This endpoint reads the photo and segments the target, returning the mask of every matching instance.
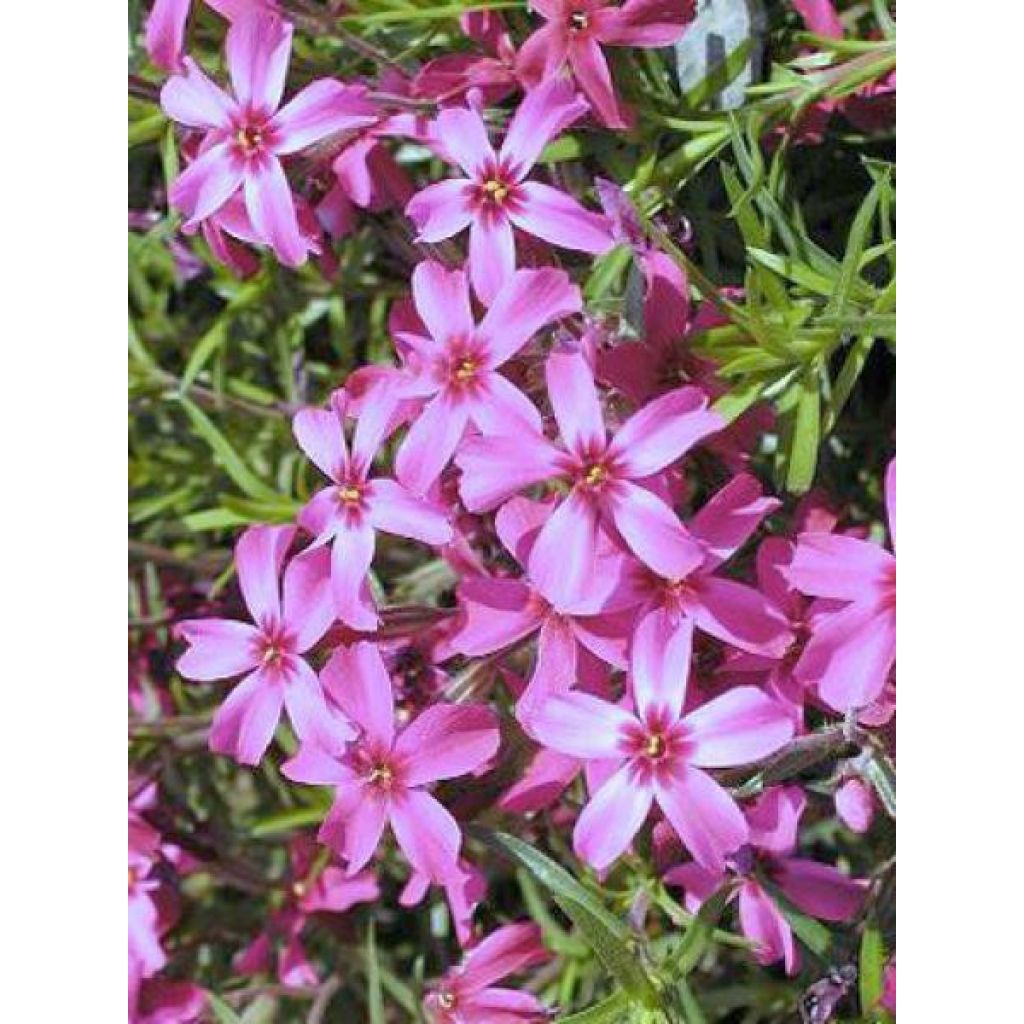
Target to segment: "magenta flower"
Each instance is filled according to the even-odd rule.
[[[469,265],[474,291],[488,305],[513,274],[516,263],[513,227],[561,247],[598,254],[614,244],[605,217],[585,210],[572,196],[549,185],[526,179],[546,145],[588,109],[567,81],[554,79],[529,93],[521,103],[510,124],[500,151],[495,153],[480,114],[472,108],[451,108],[441,111],[436,121],[435,139],[467,175],[427,186],[413,197],[405,210],[418,229],[418,241],[433,243],[448,238],[469,227]]]
[[[280,108],[290,55],[293,28],[273,15],[262,14],[243,17],[231,25],[227,37],[227,61],[234,94],[228,94],[211,81],[193,59],[184,58],[185,73],[168,79],[161,92],[161,103],[168,116],[189,127],[206,130],[199,157],[184,170],[171,188],[170,201],[187,216],[186,227],[197,226],[241,190],[252,226],[283,262],[294,266],[306,261],[308,245],[299,228],[295,204],[280,158],[293,154],[328,136],[370,124],[377,117],[363,90],[324,78],[313,82]]]
[[[371,400],[362,403],[350,453],[344,432],[347,398],[345,391],[335,391],[331,411],[309,408],[296,413],[293,423],[294,435],[303,450],[332,483],[315,494],[299,514],[299,523],[316,537],[312,547],[331,544],[331,588],[337,616],[354,630],[370,631],[377,627],[378,618],[369,598],[365,580],[374,555],[376,530],[437,545],[449,542],[453,533],[443,511],[410,493],[402,484],[385,477],[369,478],[374,459],[394,422],[395,402],[383,387]]]
[[[442,884],[447,900],[451,917],[459,944],[464,947],[470,944],[473,938],[473,915],[476,908],[484,898],[487,890],[486,879],[481,871],[461,858]],[[431,884],[431,878],[414,869],[399,897],[399,904],[404,907],[416,906],[426,897]]]
[[[626,668],[626,646],[632,624],[631,610],[623,615],[614,590],[622,571],[623,555],[605,537],[596,558],[595,587],[579,601],[560,606],[548,601],[527,575],[517,579],[476,576],[465,578],[457,589],[463,623],[450,641],[452,649],[475,658],[518,643],[537,632],[537,653],[533,674],[517,705],[517,716],[528,732],[530,710],[553,692],[569,689],[577,681],[580,645],[616,668]],[[495,518],[495,528],[503,544],[520,565],[528,567],[535,540],[551,514],[553,506],[516,497],[501,507]]]
[[[698,862],[711,870],[722,870],[726,857],[748,840],[748,830],[742,812],[728,793],[704,769],[736,766],[753,762],[774,752],[793,736],[793,724],[785,710],[754,687],[737,687],[683,715],[688,662],[677,662],[673,672],[650,673],[646,665],[634,658],[631,671],[632,697],[636,712],[579,691],[553,695],[532,713],[532,733],[546,747],[586,760],[608,759],[616,768],[581,812],[574,831],[574,850],[597,871],[608,867],[630,844],[655,802]]]
[[[546,20],[546,24],[529,37],[520,49],[517,66],[520,77],[530,86],[554,78],[567,65],[600,118],[608,128],[626,129],[632,126],[632,114],[621,102],[616,94],[602,46],[663,47],[675,44],[695,15],[694,0],[628,0],[621,8],[598,0],[530,0],[530,7]]]
[[[783,960],[788,974],[795,974],[799,966],[799,955],[790,926],[763,883],[774,884],[796,908],[816,918],[834,922],[850,920],[858,913],[866,892],[866,885],[827,865],[793,856],[797,841],[797,827],[807,801],[798,787],[775,787],[762,794],[747,813],[750,841],[730,858],[726,869],[710,870],[702,864],[688,863],[672,869],[665,875],[665,882],[685,888],[688,908],[694,912],[732,875],[739,881],[732,895],[738,897],[740,925],[745,936],[755,943],[755,958],[764,965]]]
[[[449,971],[426,997],[423,1004],[428,1020],[433,1024],[537,1024],[550,1019],[550,1012],[533,994],[493,985],[506,976],[544,962],[551,956],[542,944],[539,926],[531,923],[518,923],[498,928],[469,951],[459,966]]]
[[[527,429],[539,431],[541,418],[529,399],[496,370],[529,342],[539,329],[581,309],[581,293],[564,271],[546,268],[514,271],[495,296],[479,325],[474,321],[466,277],[462,270],[447,270],[437,262],[429,261],[418,264],[411,279],[414,305],[430,337],[403,334],[402,341],[410,351],[400,395],[431,399],[414,421],[396,458],[396,473],[400,481],[416,493],[424,493],[443,471],[470,422],[485,434],[506,433]]]
[[[283,597],[279,580],[285,555],[295,536],[295,527],[256,526],[246,530],[236,545],[235,561],[242,595],[255,624],[215,618],[182,621],[176,628],[190,646],[178,661],[178,672],[188,679],[205,682],[247,674],[215,713],[210,733],[210,749],[234,756],[241,764],[257,764],[268,747],[284,706],[296,734],[303,740],[314,739],[327,749],[336,750],[355,733],[348,721],[328,707],[318,678],[303,656],[323,637],[335,617],[329,595],[329,555],[325,550],[309,550],[292,558],[283,575]]]
[[[483,511],[498,504],[517,491],[549,478],[568,480],[572,490],[541,530],[530,557],[529,573],[536,586],[551,602],[565,606],[581,598],[592,581],[599,525],[611,529],[638,558],[668,578],[680,579],[704,562],[704,548],[692,538],[669,505],[644,485],[699,441],[723,426],[721,416],[707,409],[707,397],[696,388],[680,388],[652,402],[633,415],[609,441],[591,369],[581,353],[555,352],[546,361],[548,393],[565,447],[560,450],[539,432],[467,439],[455,460],[463,472],[459,492],[470,511]]]
[[[896,658],[896,556],[876,544],[841,534],[803,533],[798,537],[796,552],[787,574],[792,585],[809,596],[846,602],[845,607],[818,621],[794,672],[799,679],[816,686],[821,699],[837,711],[866,707],[880,696]],[[896,473],[894,457],[886,471],[885,490],[890,537],[895,550],[896,532]]]
[[[154,0],[146,22],[145,43],[147,51],[153,63],[166,71],[179,71],[182,67],[182,53],[186,24],[193,0]],[[277,0],[205,0],[205,4],[231,22],[257,11],[274,11],[278,8]]]
[[[837,815],[842,822],[853,831],[863,833],[870,829],[875,813],[874,798],[871,790],[860,778],[850,777],[845,779],[836,790],[834,799]]]
[[[349,876],[361,870],[371,858],[389,821],[399,845],[416,871],[442,885],[456,870],[462,835],[454,818],[425,788],[429,783],[471,773],[493,757],[501,741],[493,711],[480,705],[438,704],[431,706],[396,734],[391,682],[379,652],[373,644],[362,642],[338,648],[323,670],[322,679],[329,693],[362,732],[342,756],[331,756],[314,742],[305,743],[281,770],[292,781],[335,787],[335,801],[320,830],[319,838],[345,859]]]

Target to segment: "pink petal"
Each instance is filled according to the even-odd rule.
[[[698,626],[706,632],[749,653],[766,655],[777,658],[782,657],[792,642],[793,636],[785,617],[755,589],[735,581],[713,576],[703,576],[697,585],[699,602],[694,613]]]
[[[323,686],[349,719],[361,726],[370,738],[384,748],[390,748],[394,734],[394,707],[391,680],[376,643],[364,642],[338,646],[320,674]]]
[[[581,813],[573,833],[573,847],[577,855],[597,870],[603,870],[625,851],[647,818],[654,798],[654,791],[650,784],[636,777],[631,765],[627,764],[618,769],[591,798]]]
[[[702,904],[708,900],[721,886],[726,879],[724,872],[709,871],[693,861],[671,868],[663,877],[664,882],[669,885],[678,886],[684,889],[686,894],[685,907],[692,913],[696,913]]]
[[[792,0],[792,4],[803,19],[809,31],[822,36],[838,39],[842,39],[844,35],[844,29],[831,0]]]
[[[793,737],[793,722],[786,709],[753,686],[739,686],[704,704],[686,716],[684,721],[690,731],[689,738],[693,746],[688,758],[699,767],[721,768],[751,763],[774,752]]]
[[[154,0],[145,28],[145,46],[152,62],[165,71],[175,71],[180,67],[186,23],[191,0]],[[174,114],[170,115],[177,120],[182,120]]]
[[[186,57],[183,62],[184,74],[175,75],[168,79],[161,90],[160,99],[161,107],[170,118],[189,127],[202,128],[229,128],[230,117],[235,108],[235,102],[215,84],[192,58]]]
[[[292,26],[275,15],[258,13],[235,20],[228,31],[226,45],[227,62],[235,95],[241,105],[272,112],[278,108],[284,88],[290,56],[292,40]]]
[[[512,279],[515,268],[515,244],[511,225],[504,214],[477,213],[473,218],[470,226],[469,255],[470,276],[477,296],[487,305],[493,303],[503,287]]]
[[[331,559],[329,551],[322,548],[311,548],[292,558],[284,573],[283,586],[283,620],[287,628],[294,632],[297,652],[303,653],[320,640],[334,620],[335,616],[330,584],[331,576]]]
[[[444,512],[412,494],[396,481],[384,478],[378,478],[371,482],[367,495],[370,520],[376,528],[389,533],[418,540],[425,544],[440,545],[448,543],[453,537],[452,529]]]
[[[329,753],[338,753],[358,732],[338,713],[329,709],[317,676],[304,660],[296,658],[292,663],[293,670],[286,680],[284,691],[284,703],[294,730],[301,742],[310,741]]]
[[[868,787],[859,779],[852,778],[847,780],[837,789],[834,799],[838,816],[848,828],[860,834],[869,830],[874,817],[874,800]]]
[[[458,853],[461,843],[461,835],[458,825],[452,816],[434,797],[423,791],[413,789],[404,792],[393,799],[390,809],[391,824],[400,847],[414,868],[434,881],[442,884],[457,868]]]
[[[640,258],[646,284],[643,311],[645,341],[657,352],[662,352],[675,346],[684,334],[691,319],[691,311],[688,280],[681,267],[669,255],[655,251],[650,251]]]
[[[607,62],[597,40],[591,39],[575,39],[569,49],[569,60],[576,78],[595,112],[610,129],[629,129],[631,122],[629,114],[622,106],[615,92]]]
[[[663,47],[671,45],[680,39],[686,27],[695,17],[695,0],[628,0],[621,8],[612,9],[613,16],[602,25],[598,38],[603,44],[637,47]]]
[[[346,873],[351,877],[357,874],[369,861],[378,847],[388,816],[388,805],[373,791],[361,783],[357,782],[338,787],[335,802],[322,825],[319,834],[320,840],[340,854],[346,860]]]
[[[533,166],[546,145],[587,112],[588,106],[577,93],[570,82],[563,78],[552,78],[533,89],[529,90],[513,116],[500,152],[500,159],[508,162],[514,176],[518,179],[523,178]]]
[[[756,944],[755,956],[760,963],[767,964],[784,959],[787,973],[792,973],[795,966],[795,952],[791,928],[779,911],[756,882],[748,881],[742,885],[739,895],[739,912],[741,927],[744,935]]]
[[[540,631],[534,670],[527,686],[516,706],[516,717],[523,725],[526,732],[530,734],[529,722],[534,710],[545,702],[551,695],[568,691],[577,682],[577,641],[570,621],[559,615],[552,614],[547,616]]]
[[[332,552],[331,587],[335,611],[338,617],[353,629],[363,631],[370,631],[376,628],[378,621],[376,613],[367,603],[365,593],[365,581],[374,556],[375,536],[374,531],[368,523],[340,528],[333,541]]]
[[[524,42],[518,53],[516,61],[516,73],[525,84],[534,86],[555,76],[565,63],[568,54],[566,29],[560,24],[547,24],[536,31]]]
[[[764,497],[760,483],[750,474],[739,474],[717,492],[701,509],[690,523],[691,533],[707,547],[709,554],[706,566],[715,566],[724,561],[743,545],[755,531],[765,516],[782,505],[777,499]]]
[[[529,575],[539,592],[556,607],[566,607],[583,598],[593,577],[597,539],[597,514],[591,499],[575,488],[556,509],[538,535],[529,559]]]
[[[547,1021],[551,1015],[549,1009],[532,993],[500,987],[489,987],[467,997],[462,1004],[460,1011],[460,1024],[530,1024]]]
[[[279,578],[285,556],[296,532],[293,526],[255,526],[247,529],[237,543],[235,551],[235,562],[240,587],[245,602],[254,621],[259,625],[278,624],[281,620],[280,590]]]
[[[459,487],[462,500],[471,512],[487,512],[519,491],[558,474],[561,466],[561,454],[549,441],[537,432],[524,431],[505,436],[468,437],[460,447],[455,461],[462,472]]]
[[[303,743],[297,753],[281,766],[281,772],[288,779],[295,782],[319,786],[343,786],[356,784],[356,777],[349,767],[313,743]]]
[[[233,755],[241,764],[252,765],[259,763],[270,743],[279,720],[283,701],[283,690],[261,671],[256,671],[241,682],[218,709],[211,724],[209,740],[211,751]]]
[[[528,814],[551,806],[565,790],[579,772],[581,763],[578,759],[543,747],[537,752],[520,779],[505,792],[498,803],[500,809],[516,815]]]
[[[791,858],[780,861],[776,869],[776,879],[783,892],[798,909],[814,917],[829,921],[846,921],[856,916],[862,906],[866,893],[866,886],[828,865],[805,859]]]
[[[896,461],[895,456],[890,462],[885,475],[885,501],[889,531],[892,545],[894,552],[896,547]]]
[[[210,147],[184,169],[170,189],[170,202],[186,216],[185,227],[192,228],[222,207],[241,186],[243,179],[242,166],[233,159],[227,143],[220,143]]]
[[[702,866],[714,871],[724,871],[726,857],[739,848],[748,839],[748,829],[742,813],[730,795],[707,774],[695,768],[679,766],[670,778],[664,781],[655,776],[655,791],[657,800],[666,817],[693,856]]]
[[[551,503],[531,499],[524,497],[515,497],[503,504],[498,510],[494,518],[495,531],[507,551],[523,566],[528,562],[529,555],[540,529],[549,517],[554,507]]]
[[[699,388],[686,387],[677,389],[650,402],[628,419],[617,432],[609,447],[609,454],[617,458],[622,466],[624,475],[635,479],[653,475],[674,462],[705,437],[722,429],[724,422],[719,414],[707,409],[707,397]]]
[[[543,945],[540,928],[534,923],[522,922],[501,927],[483,939],[465,956],[460,974],[460,992],[475,993],[508,976],[545,961],[551,957]]]
[[[798,785],[772,787],[765,791],[747,810],[747,819],[750,831],[750,841],[753,845],[780,855],[788,855],[797,846],[799,820],[806,806],[806,797]]]
[[[817,685],[820,696],[836,711],[865,707],[870,704],[882,693],[896,654],[896,630],[894,610],[865,602],[857,602],[829,616],[817,625],[795,669],[796,678]]]
[[[255,229],[272,248],[280,261],[289,266],[300,266],[306,259],[309,246],[299,229],[294,200],[282,166],[276,157],[268,156],[263,162],[247,169],[244,182],[245,206]]]
[[[385,377],[373,383],[362,398],[352,445],[352,455],[353,469],[365,479],[384,441],[397,426],[405,420],[400,407],[399,386],[394,379]]]
[[[341,480],[349,460],[341,422],[336,412],[323,409],[307,408],[299,411],[292,420],[292,429],[297,442],[309,459],[327,476],[336,483]]]
[[[190,645],[177,662],[177,671],[186,678],[203,682],[235,676],[255,668],[261,661],[258,644],[261,633],[248,623],[219,619],[185,620],[177,624],[176,631]]]
[[[639,619],[633,634],[631,654],[631,679],[634,697],[640,717],[645,719],[658,709],[666,710],[670,721],[677,720],[682,710],[690,670],[693,632],[693,620],[687,616],[675,616],[655,606]]]
[[[614,243],[608,220],[604,216],[587,210],[573,197],[554,187],[535,181],[526,181],[519,186],[520,202],[509,208],[509,217],[518,229],[557,246],[597,254],[607,251]]]
[[[568,448],[582,458],[592,458],[601,454],[606,446],[606,431],[598,393],[590,366],[582,353],[554,351],[545,362],[546,383],[552,406],[562,439]]]
[[[636,724],[635,717],[621,707],[582,692],[573,691],[552,696],[534,711],[531,717],[531,729],[535,738],[546,747],[583,759],[622,758],[621,733]]]
[[[443,109],[435,121],[435,136],[442,144],[446,153],[455,161],[470,178],[481,177],[485,165],[495,160],[496,156],[489,140],[486,128],[479,114],[474,110],[461,107]]]
[[[339,530],[344,528],[345,518],[339,506],[337,489],[333,486],[324,488],[317,492],[300,511],[297,517],[298,524],[315,538],[315,543],[322,544],[329,542]]]
[[[466,339],[473,334],[475,325],[470,303],[469,285],[464,270],[449,270],[436,261],[423,261],[416,266],[412,276],[412,292],[416,309],[432,337],[437,341],[443,343],[455,338]]]
[[[471,657],[477,657],[494,652],[521,640],[539,627],[545,613],[544,605],[533,598],[531,589],[522,580],[477,577],[464,579],[458,587],[459,606],[462,616],[460,628],[450,641],[453,650]]]
[[[863,598],[870,598],[881,592],[890,578],[895,564],[893,556],[883,548],[871,542],[844,535],[821,533],[803,533],[798,537],[796,552],[788,571],[788,576],[792,584],[804,593],[814,596],[854,601]]]
[[[473,397],[471,405],[471,418],[483,434],[504,434],[514,437],[523,431],[538,435],[542,429],[542,419],[536,408],[527,396],[498,372],[481,372],[477,379],[477,390]]]
[[[376,901],[380,895],[379,886],[373,873],[368,871],[349,877],[337,868],[328,865],[317,878],[313,888],[300,900],[300,907],[306,914],[321,911],[340,913],[359,903]]]
[[[702,546],[691,537],[675,513],[659,498],[646,489],[626,481],[618,481],[611,496],[611,515],[617,529],[633,553],[657,573],[668,580],[678,580],[685,577],[702,563],[705,555]]]
[[[320,79],[306,86],[278,111],[272,121],[272,126],[275,130],[273,149],[279,156],[297,152],[328,136],[356,129],[373,123],[376,118],[375,107],[367,100],[363,89],[345,86],[333,79]]]
[[[468,419],[468,408],[466,403],[455,401],[443,391],[429,402],[411,426],[397,454],[395,464],[396,474],[400,482],[415,494],[424,494],[439,476],[454,452],[465,430]]]
[[[469,226],[473,218],[473,209],[468,198],[472,195],[472,182],[467,179],[451,179],[430,184],[411,198],[404,211],[415,224],[418,233],[416,241],[434,243],[455,235]]]
[[[405,763],[403,779],[406,785],[412,787],[473,772],[491,758],[498,749],[500,738],[496,717],[490,709],[482,705],[460,704],[436,704],[427,708],[402,731],[394,746],[396,756],[403,758]]]

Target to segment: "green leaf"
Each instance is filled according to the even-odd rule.
[[[789,491],[799,494],[806,492],[813,482],[820,440],[820,391],[816,372],[812,366],[806,370],[798,383],[799,393],[797,400],[792,440],[790,445],[786,476],[786,486]]]
[[[223,314],[203,336],[196,345],[189,358],[181,378],[181,392],[187,392],[198,375],[212,356],[221,349],[227,339],[228,321]]]
[[[650,1009],[661,1008],[661,996],[637,955],[637,936],[619,919],[612,914],[565,869],[524,841],[504,833],[477,828],[472,831],[482,842],[516,861],[528,870],[548,891],[559,906],[578,928],[602,964],[630,997]]]
[[[384,1018],[381,978],[376,949],[375,922],[372,916],[368,924],[365,951],[367,974],[367,999],[369,1020],[370,1024],[383,1024]]]
[[[886,952],[881,932],[875,920],[871,917],[865,927],[860,944],[858,970],[859,978],[859,992],[862,1014],[866,1015],[872,1012],[882,994]]]
[[[672,965],[674,976],[684,978],[697,966],[711,941],[716,927],[728,903],[732,890],[731,885],[723,885],[707,900],[703,902],[698,912],[687,927],[675,955],[675,961]]]
[[[690,986],[685,978],[680,978],[675,987],[675,994],[683,1014],[684,1024],[706,1024],[706,1018],[700,1005]]]
[[[823,430],[827,434],[834,428],[851,394],[875,342],[875,338],[869,335],[864,335],[857,338],[850,347],[838,376],[832,389],[824,419]]]
[[[558,1024],[621,1024],[627,1017],[629,1009],[629,999],[624,991],[619,990],[600,1002],[582,1011],[557,1018]]]
[[[235,1012],[231,1006],[215,993],[208,991],[206,994],[208,1003],[214,1018],[218,1024],[242,1024],[242,1018]]]
[[[297,808],[267,816],[261,819],[253,825],[249,834],[257,838],[286,832],[320,823],[328,812],[330,804],[328,800],[322,805]]]
[[[845,310],[851,295],[855,281],[859,280],[859,271],[861,258],[870,240],[870,231],[878,204],[882,182],[878,181],[870,190],[855,215],[847,240],[846,250],[834,292],[832,294],[826,307],[826,316],[840,316]]]
[[[887,756],[881,750],[873,749],[870,756],[860,770],[862,775],[873,787],[887,813],[895,820],[896,816],[896,779],[895,768]]]

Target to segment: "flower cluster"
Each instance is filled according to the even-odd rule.
[[[158,0],[147,25],[152,60],[172,72],[160,92],[164,113],[180,126],[185,165],[168,196],[187,233],[201,231],[216,256],[242,274],[262,248],[288,267],[331,258],[331,240],[353,231],[364,211],[395,210],[420,258],[390,320],[394,359],[341,380],[325,404],[295,412],[291,430],[316,482],[293,523],[248,526],[234,548],[238,612],[179,620],[177,673],[196,684],[225,684],[209,730],[209,749],[252,768],[272,761],[292,784],[330,789],[317,838],[294,837],[275,912],[234,962],[240,975],[273,971],[284,986],[312,986],[319,978],[302,945],[307,920],[382,898],[375,870],[398,848],[409,873],[401,903],[412,906],[434,885],[444,889],[466,958],[431,987],[423,1008],[431,1022],[546,1021],[549,1011],[535,996],[493,984],[548,958],[537,925],[520,921],[481,937],[473,916],[487,885],[466,839],[466,824],[487,809],[509,830],[536,830],[540,811],[571,831],[577,871],[610,872],[625,859],[645,860],[694,912],[725,890],[758,962],[797,971],[801,956],[787,910],[832,923],[858,917],[868,882],[800,853],[799,821],[815,796],[794,783],[743,788],[738,783],[824,721],[850,738],[890,722],[895,710],[895,459],[883,468],[889,543],[843,520],[813,495],[794,511],[766,490],[752,461],[768,411],[760,405],[729,421],[715,406],[724,386],[689,338],[723,322],[717,308],[692,302],[686,272],[638,230],[628,196],[603,181],[600,210],[545,167],[542,154],[575,124],[622,131],[636,122],[607,63],[604,47],[657,48],[677,42],[696,14],[690,0],[533,0],[535,30],[518,48],[495,12],[465,15],[462,27],[483,55],[449,55],[381,85],[319,77],[287,95],[293,27],[272,0],[208,3],[228,21],[223,85],[183,51],[188,0]],[[159,865],[175,861],[150,823],[130,808],[129,892],[132,1020],[147,1021],[157,1005],[175,999],[196,1016],[196,992],[154,977],[164,965],[160,939],[174,918],[161,904]],[[641,330],[630,336],[597,317],[571,274],[573,261],[605,254],[617,244],[628,248],[641,285]],[[442,607],[394,605],[377,567],[396,551],[437,560],[452,580]],[[838,774],[819,785],[851,830],[870,828],[875,800],[852,753]],[[453,174],[416,189],[395,156],[396,143],[423,146]],[[510,118],[491,117],[495,104],[515,96]]]

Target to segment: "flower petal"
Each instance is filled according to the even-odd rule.
[[[776,878],[780,888],[798,909],[816,918],[834,922],[850,920],[858,914],[866,895],[866,885],[844,874],[835,867],[809,860],[797,858],[786,858],[777,865]]]
[[[523,431],[516,434],[468,437],[460,446],[455,461],[461,472],[459,488],[463,502],[470,511],[479,513],[490,510],[526,487],[558,475],[562,457],[560,452],[538,432]]]
[[[473,217],[470,227],[469,252],[470,275],[474,290],[481,301],[488,305],[494,302],[503,287],[512,279],[515,269],[515,244],[511,224],[504,214],[478,214]]]
[[[633,633],[631,655],[631,679],[634,697],[640,717],[645,719],[658,709],[665,709],[670,721],[675,721],[680,715],[686,693],[691,661],[693,630],[693,620],[688,616],[674,616],[655,606],[640,618]]]
[[[538,535],[529,559],[528,573],[540,593],[557,608],[567,607],[583,598],[593,578],[598,527],[597,512],[591,500],[575,488],[555,510]]]
[[[371,521],[376,528],[388,533],[421,541],[426,544],[441,545],[449,542],[453,535],[451,526],[443,510],[412,494],[396,481],[379,477],[371,482],[366,497]]]
[[[491,653],[520,640],[539,628],[544,616],[544,606],[533,598],[531,589],[521,580],[494,578],[481,576],[465,578],[458,586],[458,601],[461,614],[461,626],[449,641],[453,650],[471,657],[477,657]]]
[[[338,753],[357,733],[350,723],[339,713],[328,708],[320,683],[315,673],[304,660],[297,658],[292,661],[292,671],[286,680],[284,692],[284,703],[294,730],[301,742],[310,741],[329,753]]]
[[[774,904],[755,881],[747,881],[741,887],[738,900],[740,923],[744,935],[755,943],[754,955],[760,964],[768,964],[781,960],[785,961],[787,973],[792,973],[795,967],[795,952],[791,928]]]
[[[647,818],[654,798],[654,791],[650,784],[636,777],[631,765],[627,764],[618,769],[591,798],[581,813],[573,832],[573,847],[577,855],[597,870],[603,870],[625,851]]]
[[[282,166],[276,157],[268,156],[264,161],[247,169],[244,181],[245,206],[254,227],[265,242],[270,245],[281,262],[289,266],[297,266],[306,261],[309,245],[299,229],[294,200]]]
[[[581,458],[592,457],[603,452],[606,446],[606,429],[592,370],[582,352],[563,352],[555,351],[545,361],[545,375],[549,396],[561,436],[568,449]]]
[[[395,462],[396,474],[400,482],[415,494],[424,494],[439,476],[454,452],[466,428],[468,417],[468,406],[463,402],[454,401],[447,393],[442,392],[431,400],[412,424],[397,454]]]
[[[469,286],[464,270],[450,270],[435,261],[423,261],[416,266],[412,276],[412,292],[416,309],[432,337],[437,341],[443,343],[453,338],[467,338],[473,333],[475,326],[470,304]]]
[[[589,106],[577,93],[571,82],[564,78],[554,77],[527,92],[511,121],[500,152],[500,161],[508,162],[512,173],[517,180],[523,178],[533,166],[546,145],[587,112]]]
[[[272,112],[277,110],[282,96],[289,63],[292,41],[292,26],[273,14],[255,13],[234,21],[228,31],[226,42],[227,63],[235,95],[241,105]]]
[[[320,640],[334,620],[335,614],[331,591],[331,557],[329,551],[323,547],[309,548],[292,558],[285,571],[283,581],[283,621],[287,628],[294,632],[297,651],[302,654]]]
[[[490,143],[484,122],[476,111],[465,107],[453,107],[442,110],[436,119],[434,135],[445,151],[471,179],[479,177],[486,165],[496,160],[496,155]]]
[[[177,671],[186,678],[203,682],[236,676],[255,668],[261,662],[257,644],[260,636],[259,631],[249,624],[231,620],[215,619],[184,620],[176,625],[176,632],[190,645],[177,662]]]
[[[334,538],[332,549],[331,587],[335,611],[341,620],[355,630],[368,631],[376,628],[379,618],[368,601],[366,578],[374,556],[375,535],[372,527],[366,522],[339,529]]]
[[[343,85],[334,79],[320,79],[307,85],[279,110],[271,122],[274,132],[273,151],[281,156],[295,153],[330,135],[353,130],[373,123],[376,119],[375,108],[366,98],[364,89]]]
[[[612,8],[608,11],[612,16],[603,21],[598,37],[602,44],[636,47],[667,47],[679,40],[688,24],[693,21],[696,13],[694,0],[628,0],[619,8]]]
[[[461,833],[455,819],[433,796],[421,790],[412,789],[404,792],[393,799],[390,809],[391,824],[399,845],[414,868],[435,882],[442,883],[456,870],[461,838]]]
[[[632,118],[628,110],[623,107],[616,94],[607,62],[598,42],[592,38],[574,40],[569,49],[569,60],[576,79],[590,103],[596,115],[610,128],[624,130],[631,127]]]
[[[318,838],[337,852],[346,860],[346,875],[354,877],[371,859],[379,844],[388,816],[388,804],[368,787],[358,781],[340,786],[337,790],[335,802],[320,828]]]
[[[184,227],[191,229],[222,207],[240,187],[243,181],[242,167],[232,157],[227,143],[220,143],[210,147],[185,168],[175,181],[170,190],[170,202],[186,216]]]
[[[355,783],[356,777],[350,768],[314,743],[304,743],[299,748],[298,752],[282,765],[281,772],[285,777],[294,782],[320,786],[337,786]]]
[[[259,763],[270,743],[279,720],[283,701],[283,690],[258,669],[239,684],[218,709],[211,724],[209,739],[211,751],[233,755],[241,764],[252,765]]]
[[[624,730],[636,724],[634,716],[619,706],[579,691],[553,695],[535,710],[531,717],[531,726],[534,737],[544,746],[582,759],[622,758],[621,737]]]
[[[335,651],[321,672],[321,682],[331,697],[351,720],[363,728],[368,736],[382,747],[390,748],[394,734],[394,704],[391,680],[377,645],[371,642],[362,641],[349,645],[341,644]]]
[[[699,602],[694,612],[698,626],[706,632],[749,653],[781,658],[793,640],[793,635],[784,616],[756,589],[731,580],[709,575],[702,577],[696,585]]]
[[[614,245],[609,221],[602,215],[587,210],[573,197],[557,188],[535,181],[527,181],[518,186],[519,202],[508,208],[509,217],[518,229],[557,246],[594,254],[604,253]]]
[[[260,625],[277,624],[281,621],[280,586],[280,575],[285,556],[295,536],[296,528],[288,526],[253,526],[246,530],[235,546],[235,562],[240,588],[247,607],[255,622]]]
[[[340,418],[335,411],[315,408],[305,408],[296,413],[292,422],[293,433],[297,442],[309,459],[327,476],[336,483],[342,479],[349,459]]]
[[[415,225],[418,233],[416,241],[434,243],[453,236],[468,227],[473,219],[473,208],[469,200],[473,187],[469,179],[451,179],[430,184],[413,196],[406,206],[405,211]]]
[[[894,557],[879,545],[853,537],[838,534],[818,533],[802,533],[797,539],[797,548],[787,574],[792,584],[804,593],[812,596],[854,601],[879,594],[890,578],[894,567]]]
[[[694,744],[688,758],[697,766],[715,768],[737,766],[753,762],[774,752],[793,737],[793,722],[785,708],[753,686],[739,686],[701,705],[683,719],[690,731],[689,739]]]
[[[551,957],[543,944],[540,928],[532,922],[522,922],[502,926],[483,939],[466,954],[460,974],[460,992],[476,993],[507,976],[543,962]]]
[[[235,107],[234,101],[213,82],[192,58],[186,56],[183,62],[184,74],[173,75],[162,87],[160,95],[161,106],[168,116],[179,123],[196,128],[227,128],[230,124],[230,116]]]
[[[183,47],[185,29],[191,0],[154,0],[145,27],[145,46],[152,62],[166,72],[176,71],[182,63],[181,55]],[[175,115],[171,114],[177,120],[182,120]]]
[[[543,424],[540,414],[526,395],[498,372],[492,371],[478,374],[476,394],[472,397],[471,418],[482,434],[502,434],[515,437],[524,431],[535,434],[541,433]]]
[[[401,732],[394,746],[396,756],[403,757],[405,764],[404,783],[412,787],[473,772],[492,757],[499,747],[500,739],[496,716],[490,709],[482,705],[462,704],[435,704],[425,709]]]

